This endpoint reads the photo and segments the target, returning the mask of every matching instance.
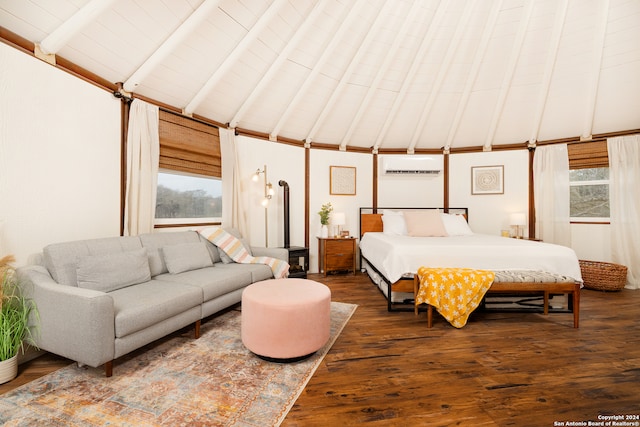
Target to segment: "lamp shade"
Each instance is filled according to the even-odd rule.
[[[522,226],[526,225],[526,215],[523,213],[514,213],[510,215],[510,225]]]
[[[344,225],[346,222],[345,213],[340,212],[336,212],[332,214],[331,219],[331,223],[334,225]]]

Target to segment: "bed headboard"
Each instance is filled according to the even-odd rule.
[[[378,213],[379,211],[390,210],[396,211],[417,210],[429,210],[438,209],[446,213],[453,214],[462,214],[468,222],[468,208],[447,208],[449,209],[441,208],[412,208],[390,207],[369,208],[361,207],[360,210],[360,239],[367,232],[382,232],[383,230],[382,213]]]

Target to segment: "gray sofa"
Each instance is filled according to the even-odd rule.
[[[198,339],[201,319],[240,302],[243,289],[252,283],[274,277],[270,267],[262,264],[235,264],[215,246],[194,231],[145,234],[133,237],[116,237],[59,243],[46,246],[34,264],[17,269],[26,292],[31,295],[37,304],[39,315],[39,329],[36,334],[37,345],[42,349],[93,367],[104,365],[107,376],[111,376],[115,359],[186,326],[193,324]],[[253,256],[269,256],[288,260],[287,249],[250,247]]]

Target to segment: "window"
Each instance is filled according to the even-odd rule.
[[[609,218],[609,175],[607,145],[605,141],[581,143],[568,145],[570,170],[569,176],[570,180],[570,217],[573,222],[607,222]]]
[[[222,206],[221,154],[218,128],[187,117],[161,110],[159,117],[160,159],[157,190],[156,213],[156,225],[217,223],[221,222]]]
[[[581,221],[607,220],[609,217],[609,167],[601,167],[599,168],[594,168],[570,170],[570,215],[572,220]]]
[[[168,171],[160,171],[158,175],[156,210],[156,224],[174,224],[212,222],[220,222],[222,214],[222,180],[210,177],[175,173]]]

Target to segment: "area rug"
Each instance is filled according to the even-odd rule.
[[[240,310],[231,310],[202,324],[200,339],[192,339],[192,332],[173,336],[116,361],[112,378],[106,378],[102,368],[81,368],[73,364],[0,396],[0,425],[9,426],[212,426],[276,426],[280,424],[356,309],[357,305],[331,302],[331,331],[329,340],[325,346],[307,359],[292,363],[267,362],[255,356],[242,345],[240,334]]]

